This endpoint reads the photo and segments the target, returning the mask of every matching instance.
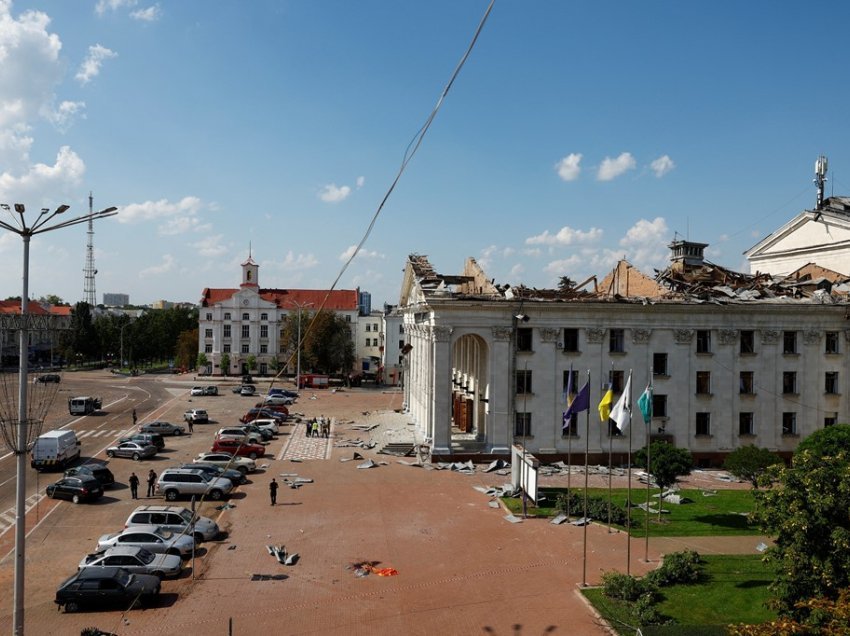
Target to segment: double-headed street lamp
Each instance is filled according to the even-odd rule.
[[[12,449],[16,456],[17,480],[16,486],[14,598],[13,633],[19,636],[24,633],[24,587],[25,571],[26,455],[32,440],[28,439],[29,425],[27,414],[27,394],[29,315],[28,317],[29,247],[31,236],[115,215],[118,208],[111,207],[101,211],[50,224],[53,219],[67,211],[70,206],[62,204],[52,212],[47,208],[42,208],[39,215],[31,225],[26,225],[24,204],[16,203],[13,210],[8,204],[0,204],[0,209],[8,213],[11,221],[0,220],[0,227],[19,235],[23,242],[23,286],[21,298],[21,318],[19,326],[19,382],[17,440]]]

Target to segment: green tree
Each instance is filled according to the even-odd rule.
[[[776,454],[766,449],[757,447],[751,444],[736,449],[726,457],[723,467],[737,478],[750,482],[754,489],[758,488],[760,479],[765,473],[768,467],[782,461]]]
[[[355,359],[354,345],[351,337],[350,324],[339,314],[329,311],[313,313],[302,311],[288,314],[282,327],[282,342],[289,353],[288,361],[291,368],[297,357],[298,343],[298,322],[300,316],[301,324],[301,369],[327,373],[348,373],[353,367]]]
[[[192,366],[194,361],[198,354],[197,353],[199,337],[199,331],[197,328],[184,331],[178,336],[175,354],[176,365],[181,368],[188,368]]]
[[[834,456],[843,451],[850,452],[850,425],[846,424],[837,424],[817,431],[802,441],[798,446],[795,454],[798,454],[805,450],[810,450],[816,456]]]
[[[806,620],[810,612],[800,601],[816,597],[832,600],[837,599],[840,591],[850,585],[850,454],[844,449],[821,455],[810,448],[802,448],[795,452],[790,467],[775,465],[770,467],[765,478],[774,480],[778,486],[755,492],[753,519],[765,532],[775,537],[775,544],[765,552],[766,561],[776,564],[776,575],[770,587],[774,597],[772,603],[781,615]],[[828,441],[838,436],[828,428],[813,434],[816,439],[808,446],[829,448]]]
[[[633,461],[636,466],[646,469],[653,477],[662,492],[676,483],[678,477],[689,475],[692,469],[693,461],[691,453],[685,449],[678,448],[664,441],[655,441],[649,446],[651,466],[647,466],[647,447],[638,450],[633,456]],[[662,500],[659,496],[659,519],[662,511]]]
[[[209,362],[208,358],[204,352],[200,352],[197,354],[196,365],[199,370],[204,369],[208,366]]]
[[[42,296],[38,299],[38,304],[55,305],[63,305],[65,304],[61,297],[57,295],[53,294],[49,294]]]
[[[220,364],[223,375],[227,376],[229,373],[230,365],[231,361],[229,353],[222,353],[220,360]]]
[[[72,310],[70,329],[65,333],[63,342],[67,358],[72,359],[79,353],[84,360],[99,357],[99,351],[97,335],[94,326],[90,306],[84,302],[78,302]]]
[[[257,357],[253,354],[249,354],[246,359],[246,363],[248,368],[251,372],[255,371],[257,367]]]

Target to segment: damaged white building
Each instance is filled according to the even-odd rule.
[[[652,422],[646,428],[635,405],[632,427],[634,449],[645,445],[647,434],[690,450],[699,466],[718,465],[731,450],[750,443],[789,455],[802,438],[820,428],[848,420],[850,377],[845,365],[850,347],[850,307],[844,275],[809,263],[784,277],[737,273],[703,260],[705,244],[674,240],[669,267],[652,279],[623,261],[599,283],[595,279],[556,291],[494,285],[474,259],[467,259],[461,275],[439,275],[425,256],[411,254],[406,265],[400,301],[408,352],[404,356],[404,397],[419,439],[430,444],[434,458],[464,458],[468,456],[507,456],[513,443],[525,441],[527,450],[546,462],[582,453],[588,443],[592,461],[607,461],[609,446],[621,462],[629,449],[628,435],[620,435],[611,423],[601,424],[597,411],[604,384],[611,382],[616,402],[631,372],[633,401],[651,381],[654,390]],[[590,378],[589,428],[584,413],[564,429],[565,392],[570,368],[577,387]]]

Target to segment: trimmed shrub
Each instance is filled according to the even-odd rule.
[[[583,514],[584,503],[583,494],[575,492],[558,493],[556,500],[556,507],[561,513],[566,513],[569,500],[569,507],[573,515]],[[587,505],[587,516],[595,521],[608,522],[608,507],[609,503],[607,498],[589,495]],[[628,516],[626,510],[616,504],[611,503],[611,523],[623,526],[628,526]]]
[[[672,553],[665,556],[662,565],[657,569],[649,573],[646,578],[656,586],[661,587],[679,584],[690,584],[698,581],[702,571],[702,561],[700,555],[691,549],[680,552]]]
[[[655,603],[658,599],[658,594],[657,587],[646,579],[637,578],[633,576],[612,571],[603,573],[602,578],[602,585],[603,593],[610,598],[631,602],[637,601],[640,598],[646,598],[645,603]]]

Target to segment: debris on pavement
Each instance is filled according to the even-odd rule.
[[[360,469],[366,469],[373,468],[379,466],[373,460],[369,459],[363,463],[358,465],[357,468]]]
[[[492,461],[489,465],[483,472],[487,473],[501,469],[505,468],[510,467],[510,464],[501,459],[497,459]]]
[[[567,522],[568,518],[566,514],[559,514],[550,521],[550,523],[554,525],[558,525],[563,524],[566,520]]]
[[[353,570],[356,577],[365,577],[372,573],[373,573],[379,576],[394,576],[398,575],[398,571],[396,569],[388,567],[381,568],[377,567],[380,563],[379,561],[359,561],[346,566],[346,569]]]
[[[522,521],[522,519],[512,514],[511,514],[504,516],[504,519],[514,524],[523,522]]]

